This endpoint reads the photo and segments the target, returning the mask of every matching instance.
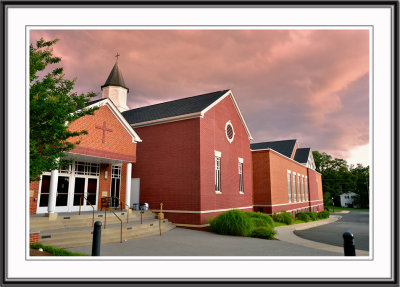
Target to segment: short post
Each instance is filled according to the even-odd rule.
[[[344,246],[344,256],[356,256],[354,240],[354,237],[352,233],[350,232],[345,232],[344,234],[343,232]]]
[[[164,218],[164,214],[162,213],[162,209],[163,203],[160,203],[160,213],[158,215],[159,223],[159,227],[160,235],[161,237],[162,231],[161,226],[161,222]]]
[[[100,256],[101,237],[101,228],[102,224],[100,221],[96,221],[94,225],[93,232],[92,252],[92,256]]]
[[[140,207],[141,221],[141,225],[142,223],[142,216],[143,210],[142,212],[142,207]]]
[[[335,212],[334,209],[334,197],[332,197],[333,211],[334,212]]]

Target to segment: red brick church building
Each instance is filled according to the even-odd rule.
[[[129,89],[125,83],[117,61],[102,88],[102,98],[87,104],[100,107],[94,114],[78,119],[68,127],[72,130],[87,130],[89,134],[81,136],[81,143],[66,155],[74,160],[72,165],[44,173],[39,181],[30,183],[30,214],[45,213],[54,216],[59,212],[72,212],[78,210],[80,197],[84,194],[83,210],[91,210],[90,204],[97,210],[101,209],[101,198],[113,196],[121,200],[127,208],[139,203],[148,202],[151,210],[158,211],[161,202],[165,216],[179,226],[194,227],[206,227],[209,219],[222,212],[233,209],[271,213],[286,210],[294,212],[302,210],[323,210],[321,176],[314,169],[311,149],[299,149],[296,141],[281,145],[268,143],[249,144],[252,136],[231,90],[224,90],[129,110],[127,103]]]

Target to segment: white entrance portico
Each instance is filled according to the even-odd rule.
[[[110,195],[119,197],[121,186],[121,175],[116,177],[108,173],[105,167],[112,166],[113,170],[117,170],[121,171],[122,161],[91,157],[80,155],[79,156],[70,154],[68,158],[75,158],[72,164],[50,172],[43,173],[40,180],[37,207],[37,213],[46,213],[71,212],[78,211],[80,207],[82,211],[99,210],[99,205],[100,197],[104,196],[99,191],[100,181],[102,178],[105,182],[112,177],[112,184],[107,186],[107,196]],[[129,178],[129,183],[131,178],[131,170],[132,164],[128,161],[125,178]],[[130,183],[125,188],[127,188],[128,200],[130,195]]]

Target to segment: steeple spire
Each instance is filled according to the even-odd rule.
[[[109,86],[119,86],[127,89],[129,93],[129,88],[126,87],[120,68],[118,62],[118,57],[121,56],[117,53],[116,57],[116,61],[113,68],[110,73],[104,85],[101,86],[101,88],[103,88]]]
[[[117,52],[116,56],[115,54],[116,59],[115,63],[105,83],[101,86],[102,92],[102,98],[110,98],[113,102],[121,112],[129,109],[127,105],[127,93],[129,92],[129,88],[125,84],[123,76],[118,63],[118,57],[121,55]]]

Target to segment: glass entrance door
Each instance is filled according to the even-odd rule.
[[[65,176],[59,175],[58,177],[57,188],[56,203],[56,207],[55,211],[57,212],[68,211],[68,200],[69,194],[70,178],[69,176]]]
[[[94,206],[96,206],[97,200],[96,201],[97,193],[97,187],[98,179],[96,178],[88,178],[87,191],[86,196],[89,202]]]
[[[85,201],[83,197],[85,192],[85,178],[77,177],[75,177],[74,195],[73,198],[74,198],[73,203],[74,206],[79,206],[80,204],[84,205]],[[81,199],[82,196],[82,201]]]
[[[121,166],[115,165],[112,166],[111,183],[111,191],[110,193],[112,197],[112,202],[111,200],[112,207],[118,207],[119,205],[119,201],[120,200],[116,199],[120,197],[120,191],[121,171]]]

